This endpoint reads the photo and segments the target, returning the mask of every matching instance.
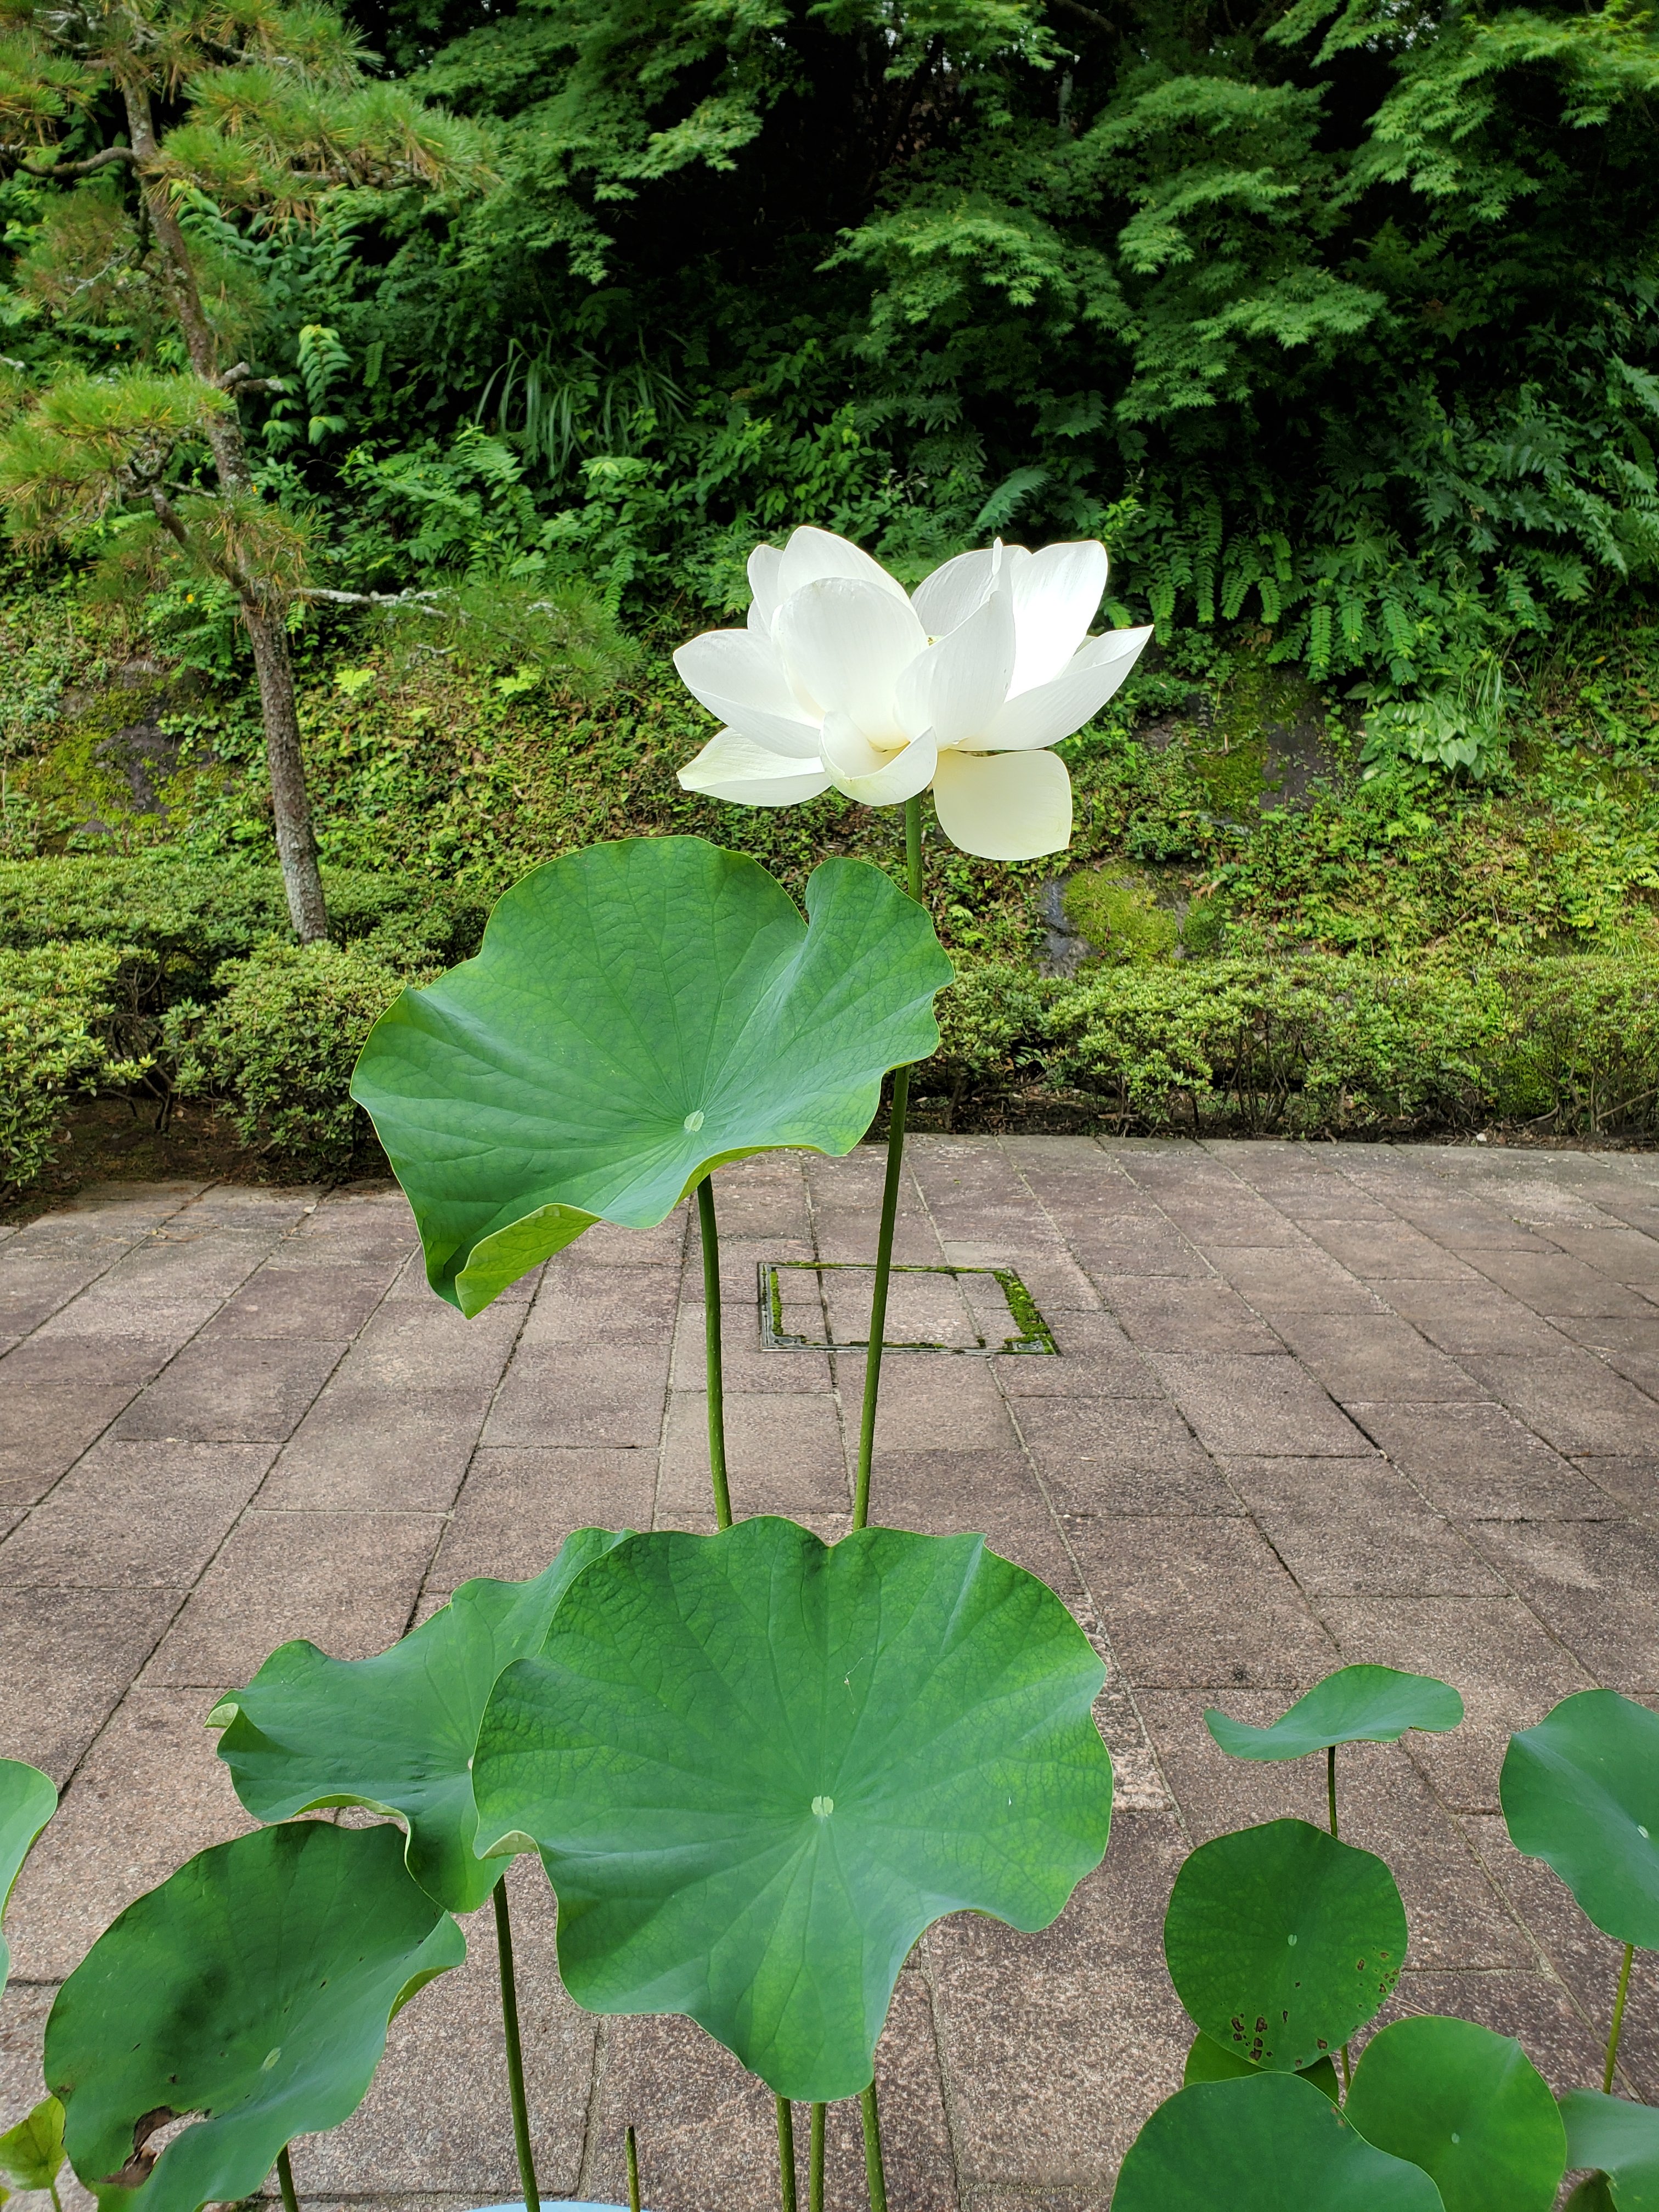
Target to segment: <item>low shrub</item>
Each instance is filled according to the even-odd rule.
[[[941,1006],[942,1052],[917,1080],[923,1093],[949,1094],[953,1124],[1012,1092],[1040,1114],[1042,1097],[1060,1098],[1114,1130],[1337,1135],[1476,1128],[1489,1121],[1529,1122],[1553,1133],[1646,1133],[1659,1126],[1659,961],[1644,955],[1537,959],[1480,969],[1310,955],[1284,960],[1232,958],[1098,968],[1075,978],[1040,980],[1005,963],[965,968]]]
[[[185,1001],[167,1012],[162,1043],[179,1095],[223,1100],[240,1139],[293,1171],[321,1177],[342,1176],[378,1155],[371,1124],[348,1096],[352,1069],[368,1030],[407,982],[429,979],[432,965],[414,971],[380,957],[368,942],[350,945],[284,944],[272,940],[246,958],[226,962],[214,976],[216,996],[208,1006]]]
[[[68,1099],[73,1095],[131,1085],[142,1078],[152,1064],[148,1056],[123,1051],[122,972],[131,957],[121,947],[88,944],[0,951],[0,1191],[20,1189],[38,1176],[52,1159]]]

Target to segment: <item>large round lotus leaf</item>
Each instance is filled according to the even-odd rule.
[[[1393,1876],[1382,1861],[1300,1820],[1283,1820],[1222,1836],[1193,1851],[1180,1869],[1166,1913],[1164,1945],[1171,1977],[1187,2012],[1204,2033],[1260,2068],[1288,2072],[1309,2066],[1343,2045],[1385,2002],[1401,1972],[1407,1937],[1405,1912]]]
[[[1211,1734],[1224,1751],[1237,1758],[1261,1761],[1286,1760],[1352,1741],[1393,1742],[1411,1728],[1441,1733],[1460,1725],[1465,1712],[1459,1692],[1437,1679],[1372,1665],[1357,1665],[1337,1671],[1316,1685],[1269,1727],[1262,1728],[1232,1720],[1216,1709],[1205,1713]]]
[[[1195,2038],[1183,2066],[1183,2084],[1250,2077],[1263,2072],[1231,2047],[1223,2045],[1200,2032]],[[1297,2069],[1298,2078],[1308,2080],[1334,2102],[1340,2102],[1341,2094],[1334,2061],[1326,2056],[1307,2068]]]
[[[1519,1851],[1547,1860],[1595,1925],[1620,1942],[1659,1949],[1659,1716],[1609,1690],[1579,1692],[1563,1700],[1535,1727],[1511,1736],[1500,1778],[1500,1797],[1510,1838]]]
[[[1391,2025],[1369,2041],[1352,2081],[1346,2107],[1349,2121],[1373,2146],[1419,2166],[1435,2179],[1447,2212],[1551,2212],[1566,2166],[1567,2141],[1554,2097],[1517,2042],[1464,2020],[1419,2015]]]
[[[1565,2126],[1568,2167],[1597,2169],[1607,2177],[1607,2194],[1618,2212],[1659,2212],[1659,2108],[1585,2090],[1573,2090],[1562,2098],[1559,2110]]]
[[[603,843],[543,866],[507,892],[493,910],[480,953],[424,989],[405,991],[370,1033],[350,1089],[368,1111],[417,1218],[432,1287],[469,1315],[601,1218],[633,1228],[658,1224],[713,1167],[777,1146],[846,1154],[867,1131],[888,1069],[927,1057],[939,1043],[931,1001],[953,975],[926,913],[878,868],[848,859],[829,860],[809,879],[806,923],[781,885],[753,860],[690,836]]]
[[[543,1576],[522,1583],[477,1579],[459,1587],[447,1605],[384,1654],[358,1662],[337,1662],[305,1640],[283,1646],[266,1661],[249,1686],[222,1700],[209,1720],[227,1723],[218,1745],[243,1806],[262,1821],[278,1821],[320,1806],[361,1805],[398,1820],[407,1830],[409,1870],[434,1899],[454,1913],[472,1910],[484,1900],[504,1870],[501,1861],[480,1861],[472,1849],[477,1824],[471,1770],[478,1729],[491,1689],[505,1666],[539,1649],[561,1599],[577,1573],[623,1535],[587,1528],[573,1533]]]
[[[671,1533],[637,1536],[593,1564],[566,1595],[540,1656],[505,1671],[486,1712],[475,1765],[481,1850],[521,1836],[539,1845],[559,1899],[559,1960],[567,1990],[591,2011],[689,2014],[787,2099],[828,2101],[862,2090],[903,1958],[927,1924],[957,1908],[975,1908],[1030,1931],[1048,1925],[1107,1846],[1111,1768],[1090,1712],[1104,1671],[1079,1626],[1041,1581],[986,1551],[982,1539],[863,1529],[831,1547],[790,1521],[759,1517],[709,1538]]]
[[[0,1916],[3,1912],[18,1875],[34,1841],[50,1820],[57,1807],[57,1791],[49,1777],[33,1766],[20,1761],[0,1759]],[[9,1950],[0,1933],[0,1989],[3,1989],[9,1968]]]
[[[205,2203],[236,2203],[261,2188],[280,2149],[293,2136],[338,2125],[362,2100],[384,2048],[389,2021],[417,1989],[465,1957],[461,1929],[408,1875],[397,1831],[304,1821],[264,1830],[203,1852],[118,1916],[61,1988],[48,2021],[44,2061],[48,2084],[66,2106],[65,2144],[73,2169],[107,2206],[142,2206],[144,2212],[198,2212]],[[149,2139],[172,2118],[202,2114],[155,2156]]]
[[[1340,2111],[1310,2083],[1292,2075],[1261,2075],[1185,2087],[1154,2111],[1123,2161],[1112,2202],[1113,2212],[1443,2212],[1434,2182],[1419,2167],[1376,2150],[1346,2124]]]

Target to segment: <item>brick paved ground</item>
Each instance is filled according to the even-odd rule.
[[[1263,1720],[1335,1664],[1365,1659],[1443,1674],[1464,1692],[1469,1719],[1455,1736],[1346,1754],[1350,1835],[1391,1857],[1412,1917],[1404,2008],[1461,2011],[1517,2034],[1558,2085],[1593,2078],[1616,1958],[1549,1876],[1509,1850],[1496,1785],[1505,1734],[1589,1684],[1659,1695],[1659,1160],[1440,1149],[928,1139],[913,1144],[900,1258],[1017,1269],[1054,1332],[1060,1357],[897,1352],[887,1365],[875,1517],[929,1530],[978,1529],[1063,1593],[1112,1661],[1100,1717],[1120,1771],[1111,1851],[1054,1931],[1030,1939],[972,1918],[934,1929],[905,1972],[880,2059],[896,2212],[1097,2212],[1139,2120],[1176,2083],[1186,2037],[1161,1965],[1160,1917],[1182,1850],[1225,1826],[1322,1805],[1318,1772],[1226,1763],[1202,1729],[1206,1704]],[[600,1229],[470,1324],[426,1291],[399,1194],[111,1185],[0,1240],[0,1750],[47,1766],[67,1790],[10,1912],[15,1977],[0,2015],[0,2121],[38,2094],[38,2042],[54,1986],[125,1902],[243,1821],[202,1718],[280,1640],[303,1634],[344,1657],[381,1649],[469,1576],[533,1574],[574,1524],[709,1525],[702,1448],[701,1261],[684,1216],[640,1237]],[[617,2194],[621,2127],[639,2124],[648,2202],[667,2212],[769,2203],[772,2114],[723,2053],[683,2022],[593,2022],[557,1994],[545,1884],[523,1861],[514,1869],[542,2169],[550,2193]],[[730,1431],[738,1510],[791,1512],[830,1534],[845,1527],[860,1356],[761,1348],[756,1261],[868,1257],[882,1164],[867,1149],[842,1163],[774,1156],[721,1174]],[[337,2134],[295,2147],[305,2197],[461,2208],[514,2193],[483,1927],[470,1965],[403,2015],[368,2104]],[[1008,1326],[989,1278],[904,1276],[890,1334],[961,1344]],[[785,1328],[817,1334],[854,1335],[862,1278],[783,1269]],[[1624,2041],[1632,2094],[1659,2096],[1659,1976],[1640,1955]],[[850,2112],[832,2133],[832,2202],[860,2203]]]

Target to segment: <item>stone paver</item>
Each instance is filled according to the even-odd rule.
[[[896,1255],[912,1266],[1018,1269],[1060,1356],[890,1352],[874,1475],[877,1518],[928,1530],[976,1529],[1061,1593],[1110,1663],[1097,1715],[1119,1773],[1112,1849],[1054,1929],[1030,1937],[969,1917],[933,1930],[906,1966],[879,2060],[894,2212],[1104,2212],[1118,2159],[1151,2106],[1177,2084],[1188,2034],[1161,1963],[1162,1911],[1183,1850],[1229,1826],[1322,1808],[1319,1773],[1228,1762],[1202,1726],[1206,1705],[1261,1722],[1334,1665],[1364,1659],[1443,1674],[1462,1690],[1469,1717],[1456,1735],[1344,1753],[1346,1833],[1391,1858],[1408,1904],[1413,1948],[1395,2010],[1459,2010],[1518,2035],[1559,2087],[1596,2077],[1618,1955],[1548,1873],[1508,1845],[1496,1791],[1505,1738],[1567,1692],[1598,1683],[1659,1701],[1659,1162],[1644,1156],[1483,1152],[1478,1149],[922,1137],[910,1146]],[[533,1575],[578,1524],[712,1527],[704,1454],[702,1255],[686,1213],[637,1237],[602,1226],[469,1324],[430,1296],[396,1190],[302,1191],[113,1185],[0,1237],[0,1751],[47,1766],[66,1794],[8,1916],[15,1971],[0,2020],[0,2123],[33,2102],[52,1992],[102,1924],[184,1856],[246,1826],[202,1719],[278,1642],[303,1634],[343,1657],[383,1648],[472,1575]],[[866,1261],[875,1243],[883,1155],[867,1147],[844,1161],[773,1155],[720,1175],[730,1468],[738,1510],[789,1512],[832,1537],[848,1526],[868,1278],[805,1265],[781,1273],[785,1328],[826,1348],[763,1349],[755,1285],[763,1263]],[[772,2106],[723,2051],[683,2021],[592,2021],[558,1990],[551,1900],[535,1866],[513,1868],[538,2148],[548,2196],[621,2194],[623,2130],[638,2127],[647,2202],[665,2212],[772,2203]],[[335,2136],[295,2146],[307,2201],[447,2212],[514,2193],[487,1927],[474,1921],[468,1966],[401,2015],[368,2101]],[[889,1338],[998,1341],[1006,1316],[989,1276],[901,1278]],[[1638,1964],[1624,2045],[1630,2093],[1659,2098],[1659,1978]],[[854,2113],[831,2113],[830,2203],[844,2212],[865,2202]]]

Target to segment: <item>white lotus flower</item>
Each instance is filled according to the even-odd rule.
[[[1147,628],[1086,636],[1107,581],[1107,553],[1097,541],[1051,545],[1038,552],[998,544],[957,557],[933,572],[911,596],[866,553],[830,533],[804,526],[782,548],[758,545],[748,563],[753,598],[745,629],[705,632],[674,654],[682,680],[724,726],[678,776],[684,788],[752,806],[789,805],[833,787],[866,805],[896,805],[932,786],[939,826],[959,848],[981,857],[1016,861],[1065,849],[1072,836],[1070,776],[1050,747],[1085,725],[1121,684],[1152,632]]]

